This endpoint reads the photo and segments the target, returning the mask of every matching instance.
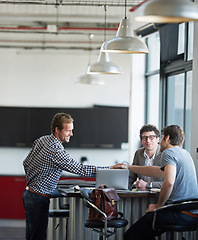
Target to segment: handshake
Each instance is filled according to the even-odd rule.
[[[124,163],[118,163],[118,164],[110,166],[109,168],[112,169],[128,169],[128,165]]]

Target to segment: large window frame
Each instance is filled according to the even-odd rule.
[[[151,91],[149,91],[149,78],[160,73],[158,90],[159,92],[159,105],[158,103],[159,111],[159,121],[157,127],[161,129],[168,124],[167,117],[168,111],[170,114],[168,103],[168,87],[170,87],[169,83],[171,78],[174,82],[180,74],[183,79],[183,103],[183,118],[182,120],[184,132],[186,133],[186,139],[184,143],[184,147],[189,151],[191,146],[190,142],[191,122],[191,101],[192,95],[191,91],[192,75],[192,54],[193,50],[192,48],[193,44],[192,37],[193,39],[192,23],[183,23],[179,25],[178,38],[178,54],[175,59],[165,62],[167,63],[160,64],[160,69],[156,69],[155,71],[149,71],[148,67],[149,63],[149,59],[146,55],[146,62],[145,83],[146,87],[145,118],[145,123],[149,123],[149,114],[155,114],[149,112],[150,110],[148,103],[150,98]],[[148,39],[150,36],[148,35],[146,39],[146,43],[148,43]],[[171,124],[177,124],[175,121]]]
[[[191,123],[189,126],[189,121],[191,121],[191,119],[187,121],[187,117],[189,114],[187,109],[187,105],[189,109],[189,107],[187,102],[190,96],[192,99],[192,94],[188,89],[188,83],[190,79],[188,78],[188,74],[193,71],[192,70],[192,60],[189,61],[181,63],[177,62],[168,67],[163,69],[164,73],[161,78],[162,80],[163,87],[162,88],[163,93],[161,101],[162,101],[162,106],[163,106],[161,110],[162,114],[161,128],[164,126],[172,124],[177,124],[181,126],[186,134],[185,133],[186,136],[184,144],[184,148],[190,151],[190,145],[191,147],[190,140],[190,136],[189,132],[191,131]],[[183,117],[182,121],[183,125],[180,125],[177,121],[173,122],[168,122],[168,112],[170,107],[168,99],[168,82],[170,78],[170,77],[175,78],[179,75],[180,75],[183,74],[183,92],[181,92],[181,95],[183,95]],[[171,108],[173,107],[172,105]]]

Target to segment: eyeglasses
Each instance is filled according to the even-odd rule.
[[[151,140],[152,142],[156,137],[156,135],[151,135],[147,136],[142,136],[141,139],[143,141],[147,141],[147,139]]]

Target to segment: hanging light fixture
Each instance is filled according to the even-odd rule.
[[[149,0],[141,5],[138,9],[137,11],[137,15],[135,18],[136,21],[148,22],[159,23],[177,23],[193,21],[197,21],[198,19],[198,5],[190,0]]]
[[[87,74],[119,74],[121,73],[119,67],[117,65],[110,61],[110,57],[108,53],[106,52],[100,52],[99,57],[97,62],[88,66],[87,70]],[[106,5],[104,5],[105,14],[105,18],[104,35],[104,41],[106,41]]]
[[[104,85],[104,81],[101,80],[95,76],[90,74],[87,74],[80,76],[76,81],[75,83],[77,84],[81,84],[96,85]]]
[[[98,60],[99,61],[95,63],[88,66],[87,70],[87,74],[119,74],[121,73],[119,67],[117,65],[110,61],[110,58],[108,53],[106,52],[100,52]]]
[[[104,85],[104,82],[95,76],[93,75],[92,75],[87,74],[83,75],[78,78],[77,79],[75,82],[77,84],[82,84],[97,85]],[[93,34],[89,34],[89,60],[88,67],[90,66],[91,56],[91,40],[94,36]]]
[[[125,1],[125,19],[122,19],[119,26],[116,36],[116,37],[110,39],[106,41],[102,44],[101,49],[102,52],[119,53],[148,53],[148,49],[145,43],[139,39],[134,37],[132,37],[132,28],[129,20],[127,19],[126,14],[126,0]]]

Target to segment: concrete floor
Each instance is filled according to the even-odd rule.
[[[25,228],[21,227],[0,227],[0,240],[25,240]]]
[[[0,240],[25,240],[25,220],[14,220],[0,219]]]

